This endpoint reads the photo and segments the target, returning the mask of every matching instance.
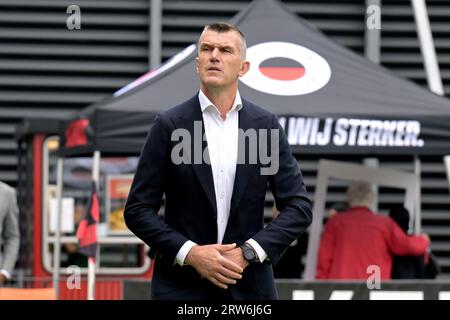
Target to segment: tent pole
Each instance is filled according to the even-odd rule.
[[[427,80],[431,91],[440,95],[444,95],[444,90],[441,77],[434,44],[426,5],[424,0],[411,0],[413,8],[417,32],[419,39],[422,54],[424,59],[425,69],[427,76]]]
[[[438,62],[431,29],[426,4],[424,0],[411,0],[414,12],[416,27],[419,38],[422,54],[424,58],[425,69],[427,76],[428,85],[431,91],[439,95],[444,96],[445,92],[443,87],[441,75]],[[446,164],[448,177],[450,184],[450,176],[448,155],[444,159],[444,163]],[[420,165],[420,161],[416,155],[415,160],[415,168]],[[420,232],[420,219],[418,224],[415,228],[415,232]],[[416,221],[421,218],[416,216]],[[419,176],[419,187],[420,185],[420,174]],[[418,208],[420,215],[420,205]]]
[[[379,189],[377,184],[372,183],[371,186],[373,193],[373,198],[372,209],[374,212],[378,212],[379,194]],[[376,158],[364,158],[363,160],[363,164],[370,168],[378,168],[379,166],[379,160]]]
[[[328,185],[328,178],[324,172],[326,170],[320,170],[322,159],[319,162],[319,169],[316,181],[316,186],[313,204],[313,220],[309,232],[308,246],[306,256],[306,263],[303,276],[304,280],[310,281],[315,280],[317,263],[317,255],[319,250],[321,233],[322,231],[323,218],[326,204],[326,196]]]
[[[421,233],[421,161],[418,155],[414,155],[414,172],[417,177],[416,193],[415,202],[415,208],[414,212],[415,212],[414,234],[418,234]],[[411,212],[410,215],[411,217]]]
[[[377,64],[381,63],[380,62],[380,55],[381,23],[381,0],[366,0],[366,26],[364,35],[365,39],[364,48],[364,54],[367,59]],[[375,24],[371,23],[375,21]]]
[[[61,236],[60,232],[61,228],[62,204],[63,176],[63,157],[59,156],[57,162],[57,201],[56,224],[56,228],[54,237],[53,260],[53,286],[55,291],[55,295],[58,300],[59,298],[59,284],[60,270]]]
[[[447,174],[447,178],[449,185],[449,190],[450,188],[450,155],[446,155],[445,157],[444,155],[444,163],[446,170]]]
[[[99,261],[99,244],[97,247],[96,258],[90,257],[88,259],[88,300],[95,300],[95,285],[96,269],[96,265]],[[92,175],[92,179],[95,183],[98,192],[99,185],[100,165],[100,151],[96,150],[94,153],[93,158]],[[97,231],[98,236],[98,225],[96,225]]]
[[[150,70],[153,70],[160,66],[161,62],[161,57],[162,21],[162,0],[149,0],[149,17],[151,17],[149,23],[149,32],[150,36],[149,43],[149,62]]]
[[[380,54],[381,22],[381,0],[366,0],[366,17],[365,40],[364,53],[366,58],[374,63],[379,64],[380,62]],[[378,187],[376,184],[372,184],[372,188],[374,196],[372,207],[373,211],[378,213]],[[379,162],[377,158],[364,158],[363,163],[367,166],[371,168],[379,168]],[[378,20],[378,24],[373,25],[369,23],[369,19],[369,14],[374,15],[370,17]]]
[[[22,165],[22,161],[23,157],[22,153],[24,141],[22,138],[18,140],[17,159],[18,164],[17,166],[18,170],[17,189],[17,196],[19,204],[19,214],[22,216],[25,210],[24,209],[23,202],[22,200],[24,192],[23,187],[23,182],[22,184],[23,178],[22,169],[23,169]]]

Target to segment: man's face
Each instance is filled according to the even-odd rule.
[[[214,31],[207,30],[202,33],[199,42],[199,52],[196,58],[196,65],[202,86],[206,88],[213,88],[228,87],[237,84],[238,77],[242,76],[249,70],[249,62],[242,59],[242,57],[239,35],[233,31],[222,33],[218,33]]]

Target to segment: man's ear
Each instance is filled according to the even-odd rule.
[[[239,74],[240,77],[244,76],[248,71],[250,67],[250,62],[245,60],[242,63],[241,68]]]
[[[199,59],[197,56],[195,59],[196,71],[198,75],[199,73]]]

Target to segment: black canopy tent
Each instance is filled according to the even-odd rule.
[[[253,2],[231,21],[247,35],[248,57],[252,64],[250,72],[240,80],[239,89],[243,97],[269,110],[278,115],[295,153],[306,154],[352,153],[357,154],[447,154],[450,150],[450,101],[434,94],[409,81],[399,78],[386,69],[333,42],[306,21],[287,11],[283,5],[273,0],[262,0]],[[64,155],[75,155],[91,153],[96,149],[103,154],[138,154],[154,117],[158,113],[192,96],[199,89],[194,62],[197,51],[196,45],[192,45],[156,71],[146,75],[122,89],[110,98],[84,109],[77,118],[89,118],[88,136],[85,144],[61,150]]]

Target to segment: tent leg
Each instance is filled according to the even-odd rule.
[[[414,233],[418,235],[421,231],[421,161],[419,157],[420,156],[415,155],[414,158],[414,172],[417,177],[417,184],[416,189],[414,217],[415,217],[414,222]],[[411,217],[411,212],[410,215]],[[411,222],[410,225],[411,227]]]
[[[59,283],[60,269],[60,265],[61,233],[60,234],[61,226],[62,204],[63,177],[63,158],[58,156],[57,167],[57,204],[56,223],[55,238],[53,252],[53,286],[55,291],[55,295],[58,300],[59,298]]]
[[[96,265],[99,261],[99,245],[97,245],[96,259],[89,257],[88,262],[88,300],[95,300],[95,285],[96,269]],[[92,179],[95,183],[97,189],[99,188],[100,168],[100,151],[95,151],[93,157],[92,175]]]
[[[307,252],[307,258],[303,278],[307,281],[315,280],[317,263],[317,256],[319,249],[321,233],[322,231],[323,217],[326,205],[326,194],[328,186],[328,178],[323,170],[319,170],[315,187],[315,193],[313,205],[313,221],[309,231],[309,236]],[[320,161],[319,163],[319,169],[320,167]]]

